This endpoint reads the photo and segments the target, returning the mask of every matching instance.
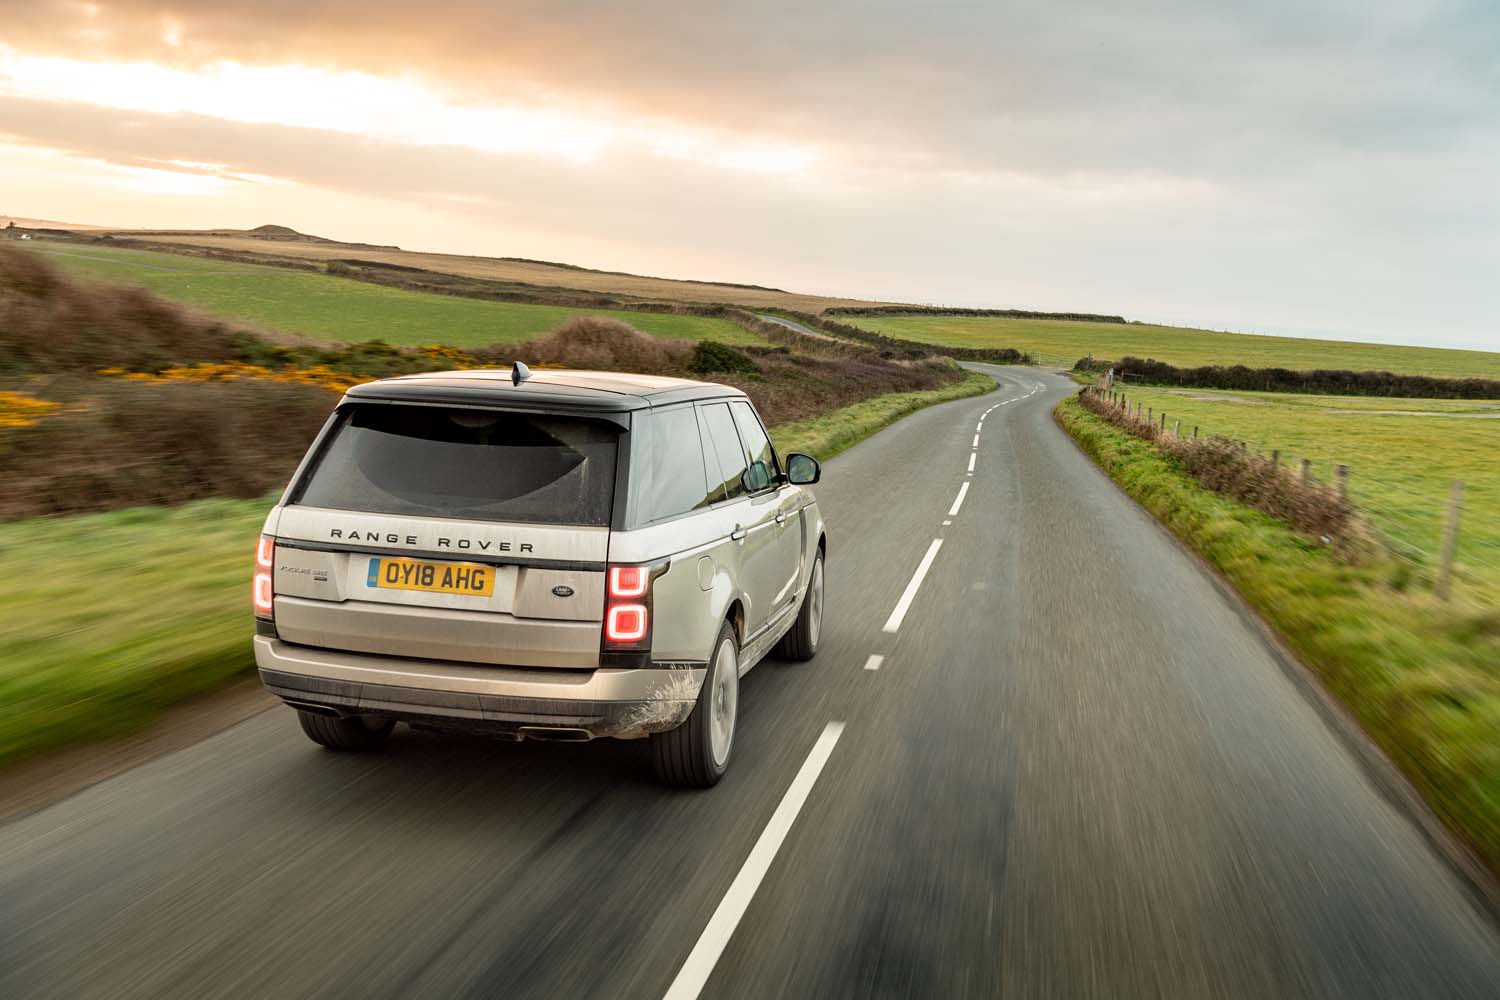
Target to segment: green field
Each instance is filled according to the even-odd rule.
[[[1424,590],[1396,590],[1390,584],[1396,568],[1382,558],[1354,564],[1263,513],[1203,488],[1166,453],[1088,411],[1074,398],[1058,406],[1057,417],[1089,455],[1131,495],[1222,574],[1347,706],[1443,818],[1476,850],[1493,872],[1500,872],[1500,637],[1499,587],[1489,589],[1488,600],[1441,602]]]
[[[1254,368],[1381,370],[1448,377],[1500,377],[1500,353],[1251,335],[1149,325],[926,315],[922,316],[840,316],[836,319],[894,337],[954,347],[1012,347],[1045,358],[1049,363],[1064,360],[1069,364],[1089,354],[1101,359],[1116,360],[1126,356],[1154,359],[1185,367],[1240,364]]]
[[[1124,386],[1127,398],[1181,423],[1185,435],[1197,424],[1201,433],[1238,439],[1264,454],[1278,449],[1290,465],[1309,458],[1317,478],[1331,482],[1335,463],[1350,466],[1350,494],[1372,522],[1405,551],[1430,563],[1440,544],[1443,514],[1452,480],[1465,481],[1466,499],[1458,560],[1473,574],[1500,583],[1500,402],[1402,399],[1155,388]]]
[[[172,702],[218,687],[252,667],[250,586],[254,541],[273,499],[205,500],[173,508],[140,508],[64,518],[40,518],[0,524],[0,556],[7,570],[0,577],[0,687],[0,763],[66,744],[131,731]],[[993,379],[973,375],[937,390],[875,397],[809,420],[772,427],[772,435],[781,451],[800,450],[822,457],[849,446],[916,408],[993,389]]]
[[[654,335],[695,340],[714,340],[735,344],[757,344],[765,342],[729,321],[720,318],[495,302],[400,290],[332,276],[165,253],[38,240],[34,247],[70,273],[121,283],[141,285],[164,297],[221,317],[267,329],[299,334],[316,339],[354,342],[379,339],[391,344],[414,346],[437,344],[461,347],[524,341],[549,331],[573,315],[608,315]]]

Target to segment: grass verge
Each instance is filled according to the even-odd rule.
[[[1500,589],[1500,464],[1494,461],[1495,446],[1500,439],[1500,401],[1410,399],[1166,388],[1130,385],[1123,389],[1129,402],[1168,416],[1170,426],[1180,419],[1184,435],[1197,425],[1204,436],[1219,435],[1242,441],[1264,455],[1276,449],[1290,469],[1308,459],[1317,478],[1331,483],[1336,463],[1350,467],[1349,494],[1365,514],[1410,560],[1419,560],[1430,577],[1440,547],[1451,482],[1462,479],[1466,485],[1462,528],[1457,553],[1461,580]]]
[[[1075,398],[1058,405],[1057,419],[1079,444],[1120,486],[1226,577],[1353,714],[1410,779],[1438,815],[1469,844],[1492,872],[1500,873],[1500,678],[1500,612],[1492,605],[1442,604],[1429,597],[1392,590],[1390,567],[1379,562],[1351,564],[1268,515],[1200,487],[1172,457],[1085,410]]]
[[[0,705],[0,762],[79,741],[119,735],[139,727],[166,705],[218,687],[251,666],[248,584],[254,541],[271,499],[207,500],[172,508],[138,508],[66,518],[37,518],[0,525],[0,556],[7,568],[0,581]]]
[[[0,764],[69,744],[120,735],[139,728],[172,703],[222,686],[252,668],[249,579],[254,540],[273,498],[250,500],[205,500],[171,508],[147,507],[63,518],[36,518],[0,525],[0,556],[7,568],[0,581],[0,687]],[[995,385],[988,377],[968,372],[963,380],[934,390],[880,396],[812,418],[771,428],[778,447],[829,457],[921,407],[987,391]]]

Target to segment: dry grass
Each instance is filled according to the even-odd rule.
[[[783,348],[745,348],[739,353],[754,367],[752,372],[693,372],[693,345],[652,337],[614,320],[580,316],[547,335],[524,344],[475,352],[480,359],[507,364],[512,357],[547,366],[657,374],[706,379],[732,385],[746,392],[768,424],[799,421],[876,396],[892,393],[928,391],[960,381],[963,373],[946,359],[929,357],[913,361],[896,361],[880,357],[876,352],[832,344],[834,357],[813,357]]]

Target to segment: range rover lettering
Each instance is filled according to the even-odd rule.
[[[657,777],[669,784],[706,787],[720,780],[733,754],[740,678],[768,654],[805,661],[817,652],[822,623],[826,534],[810,485],[819,480],[819,463],[804,454],[778,455],[751,402],[736,388],[681,379],[601,372],[529,371],[519,363],[511,370],[466,371],[399,377],[353,387],[342,399],[267,519],[257,547],[253,587],[256,660],[263,683],[296,711],[306,736],[332,750],[370,750],[382,746],[399,720],[420,728],[549,740],[650,739]]]

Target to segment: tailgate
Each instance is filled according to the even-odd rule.
[[[586,668],[598,666],[609,528],[459,521],[339,511],[295,505],[282,509],[278,523],[274,579],[276,629],[282,640],[298,644],[389,655],[509,665]]]

